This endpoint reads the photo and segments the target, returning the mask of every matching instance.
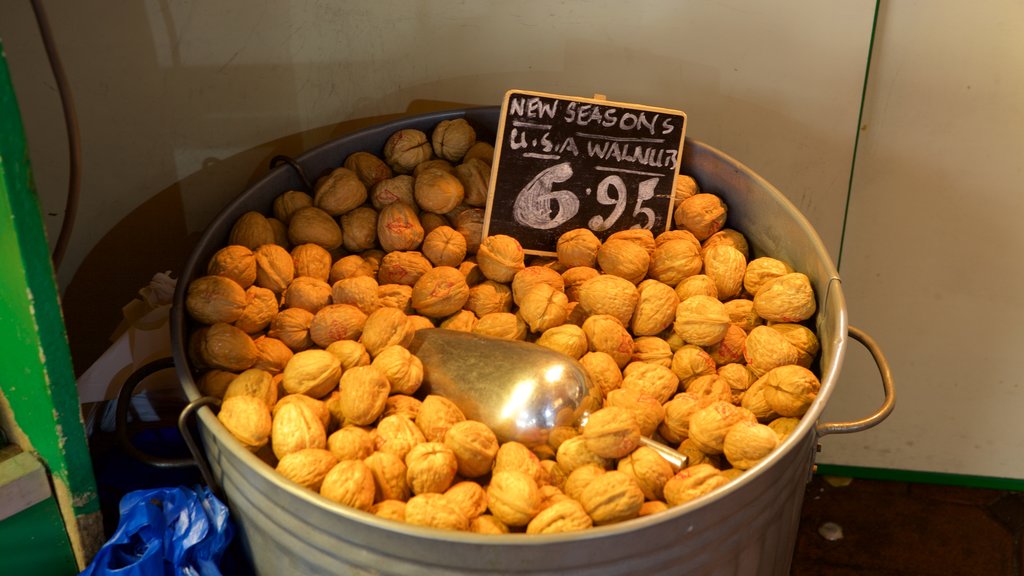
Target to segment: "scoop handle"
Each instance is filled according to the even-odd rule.
[[[672,466],[674,474],[687,466],[687,456],[668,446],[662,443],[647,437],[642,436],[641,441],[643,445],[653,449]]]

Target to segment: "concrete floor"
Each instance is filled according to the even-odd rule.
[[[831,576],[1017,576],[1022,574],[1022,538],[1024,534],[1024,494],[995,490],[871,480],[832,479],[816,476],[807,487],[791,575],[796,576],[826,575]]]

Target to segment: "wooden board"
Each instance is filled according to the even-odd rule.
[[[678,110],[608,101],[602,97],[582,98],[511,89],[505,96],[500,117],[483,230],[483,236],[502,234],[516,238],[527,253],[553,255],[558,237],[569,229],[589,228],[602,240],[615,231],[633,228],[646,228],[657,234],[669,228],[673,206],[673,188],[685,135],[686,115]]]

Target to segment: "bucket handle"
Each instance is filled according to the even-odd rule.
[[[848,326],[848,334],[862,344],[872,356],[880,373],[885,397],[883,404],[876,413],[866,418],[852,422],[824,423],[818,424],[816,429],[818,437],[830,434],[843,434],[857,432],[870,428],[885,420],[892,411],[895,403],[895,392],[891,373],[888,362],[876,342],[864,332],[852,326]]]
[[[127,378],[119,391],[115,413],[115,427],[117,439],[123,451],[130,456],[148,465],[161,468],[174,468],[194,466],[198,467],[204,481],[217,497],[223,497],[191,431],[190,420],[199,408],[210,405],[220,405],[220,399],[210,396],[200,397],[186,405],[178,417],[177,426],[193,458],[168,458],[151,455],[139,449],[131,442],[128,432],[127,415],[131,398],[139,384],[149,376],[159,371],[174,368],[173,358],[167,357],[149,362],[138,369]]]

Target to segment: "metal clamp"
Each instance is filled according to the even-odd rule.
[[[884,391],[885,399],[882,405],[876,413],[864,419],[851,422],[827,423],[818,424],[816,430],[818,437],[830,434],[842,434],[858,432],[872,427],[885,420],[892,411],[895,403],[895,393],[893,381],[889,365],[877,343],[869,336],[859,329],[849,326],[848,331],[849,335],[866,347],[873,358],[879,370]]]
[[[294,169],[307,192],[313,192],[313,187],[302,166],[294,159],[286,155],[277,155],[271,159],[269,167],[272,170],[282,163],[285,163]]]
[[[219,489],[197,443],[192,436],[189,425],[190,419],[199,408],[210,405],[220,406],[220,399],[208,396],[201,397],[189,403],[179,415],[177,426],[193,458],[165,458],[146,453],[139,449],[131,442],[128,432],[127,416],[131,398],[139,384],[153,373],[174,367],[173,359],[168,357],[153,361],[143,366],[131,374],[122,385],[118,395],[115,414],[115,424],[116,436],[122,450],[130,456],[148,465],[161,468],[198,467],[204,481],[219,498],[223,496]]]

